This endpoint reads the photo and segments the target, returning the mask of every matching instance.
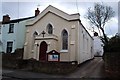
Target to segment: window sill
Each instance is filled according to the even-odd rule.
[[[62,50],[60,52],[68,53],[67,52],[69,51],[67,50]]]

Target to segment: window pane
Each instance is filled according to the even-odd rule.
[[[13,33],[14,31],[14,24],[10,24],[9,27],[9,33]]]
[[[47,27],[48,28],[48,32],[49,34],[53,34],[53,29],[52,25],[49,24]]]
[[[12,52],[12,50],[13,42],[7,42],[7,51],[5,52],[10,53]]]
[[[8,47],[12,47],[12,42],[9,42],[8,45]]]
[[[68,48],[68,34],[66,30],[63,30],[62,35],[62,48],[63,50],[67,50]]]

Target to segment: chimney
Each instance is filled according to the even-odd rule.
[[[98,33],[96,32],[94,32],[94,36],[98,36]]]
[[[40,12],[38,7],[36,11],[35,9],[35,16],[37,16]]]
[[[3,22],[2,20],[3,23],[11,21],[10,20],[10,18],[8,14],[3,16]]]

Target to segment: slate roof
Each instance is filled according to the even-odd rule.
[[[31,19],[35,17],[36,16],[32,16],[32,17],[23,18],[11,20],[8,22],[2,22],[2,24],[3,24],[16,23],[22,21],[29,19]]]

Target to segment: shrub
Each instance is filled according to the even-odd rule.
[[[112,37],[106,45],[105,44],[104,51],[107,52],[120,52],[120,38],[117,34],[116,36]]]
[[[109,41],[107,45],[106,43],[104,50],[105,49],[104,53],[105,51],[104,57],[105,65],[105,69],[107,73],[108,77],[113,78],[119,78],[120,74],[120,37],[116,35],[117,36],[112,37]]]

